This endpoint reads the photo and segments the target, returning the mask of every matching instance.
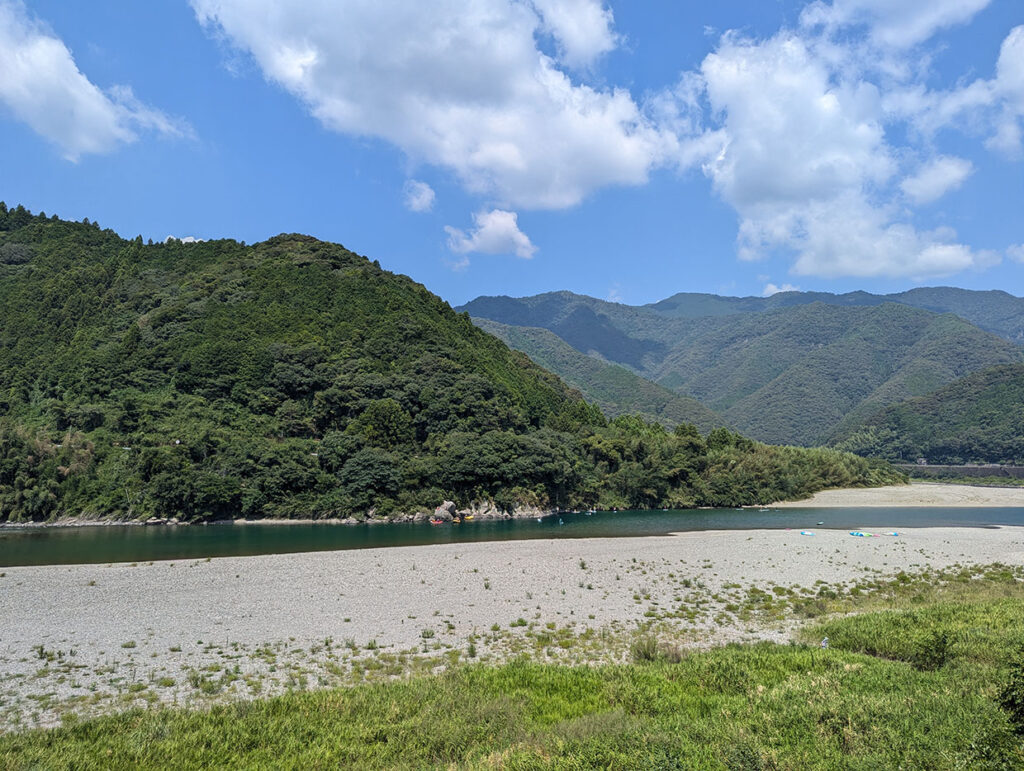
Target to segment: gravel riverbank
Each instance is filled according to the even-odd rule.
[[[750,588],[834,586],[898,572],[997,562],[1024,566],[1024,528],[914,528],[895,537],[856,538],[843,531],[816,531],[814,538],[783,530],[694,532],[664,537],[491,542],[129,564],[5,568],[0,587],[0,728],[53,723],[64,713],[86,714],[145,703],[193,704],[228,698],[250,698],[290,688],[337,684],[438,666],[469,657],[497,659],[523,652],[559,660],[585,661],[615,653],[599,644],[648,623],[663,623],[686,645],[704,646],[738,640],[788,638],[793,622],[760,621],[734,612]]]

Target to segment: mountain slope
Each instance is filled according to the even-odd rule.
[[[589,400],[596,403],[610,417],[626,414],[635,414],[648,420],[662,423],[669,427],[684,423],[691,423],[705,432],[724,424],[723,419],[694,399],[683,396],[642,378],[627,369],[581,353],[550,331],[540,328],[508,325],[486,319],[474,319],[474,323],[503,340],[511,347],[525,353],[535,362],[558,375],[570,386],[577,389]]]
[[[868,307],[890,302],[940,313],[953,313],[983,329],[994,333],[1019,345],[1024,345],[1024,299],[999,290],[981,291],[947,287],[927,287],[885,295],[876,295],[861,291],[837,295],[823,292],[783,292],[767,297],[727,297],[698,293],[680,293],[658,302],[641,306],[671,318],[694,318],[742,313],[758,313],[819,302],[846,307]]]
[[[364,518],[429,510],[447,498],[463,505],[482,503],[506,512],[521,506],[659,507],[755,503],[807,495],[824,486],[872,484],[900,478],[893,471],[835,451],[766,447],[719,428],[704,438],[687,425],[672,433],[632,416],[612,421],[558,379],[471,322],[425,288],[341,247],[301,235],[282,235],[251,246],[228,240],[197,243],[128,241],[93,224],[68,222],[0,205],[0,521],[75,516],[122,518],[177,517],[187,520],[248,516]]]
[[[997,367],[970,374],[925,396],[902,401],[876,413],[846,430],[837,445],[860,454],[899,460],[912,460],[921,456],[933,463],[961,464],[966,462],[1024,464],[1024,363]]]
[[[780,297],[774,308],[722,315],[732,307],[753,307],[745,302],[770,298],[716,298],[698,294],[699,304],[682,303],[671,308],[631,307],[566,293],[553,293],[530,298],[480,298],[462,307],[472,315],[507,323],[546,327],[578,350],[627,366],[644,377],[702,402],[744,433],[768,442],[811,444],[824,442],[836,431],[892,402],[929,392],[969,372],[1024,359],[1020,348],[959,318],[891,302],[866,303],[857,295],[846,306],[822,302],[783,304],[795,298]],[[711,313],[705,316],[685,315],[690,312]]]

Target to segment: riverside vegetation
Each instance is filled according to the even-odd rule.
[[[86,220],[76,223],[0,204],[0,520],[45,520],[68,515],[128,519],[175,516],[188,520],[241,517],[366,517],[427,510],[448,497],[463,505],[487,501],[508,512],[519,506],[633,508],[741,505],[804,497],[824,487],[888,484],[904,478],[889,467],[833,450],[766,446],[719,427],[705,436],[688,423],[671,431],[633,416],[607,417],[559,379],[475,326],[424,287],[342,247],[300,235],[282,235],[252,246],[227,239],[196,243],[129,241]]]
[[[738,614],[819,616],[792,644],[734,644],[699,653],[674,646],[664,627],[653,624],[629,636],[628,663],[576,666],[543,662],[527,654],[499,666],[473,663],[472,643],[466,659],[448,655],[444,674],[374,682],[341,689],[288,693],[279,697],[196,710],[170,709],[133,710],[91,720],[69,720],[62,728],[0,735],[0,760],[6,768],[248,767],[587,768],[840,768],[1017,769],[1024,763],[1024,594],[1020,568],[996,566],[905,574],[809,592],[750,591]],[[558,636],[563,648],[588,642]],[[827,650],[816,647],[824,635],[831,641]]]

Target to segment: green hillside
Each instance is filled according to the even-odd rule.
[[[626,366],[644,377],[702,402],[739,430],[762,441],[814,445],[881,408],[910,396],[923,395],[972,371],[1024,360],[1022,349],[958,317],[891,302],[840,305],[816,302],[722,315],[729,306],[763,298],[721,298],[694,294],[700,301],[690,310],[711,315],[693,316],[676,309],[625,306],[562,292],[527,298],[480,298],[462,307],[473,315],[509,324],[545,327],[578,350]]]
[[[952,313],[982,328],[1024,346],[1024,299],[999,290],[979,291],[948,287],[928,287],[884,295],[876,295],[862,291],[840,294],[821,292],[783,292],[767,297],[728,297],[699,293],[680,293],[658,302],[641,306],[671,318],[693,318],[728,315],[739,313],[757,313],[809,304],[816,302],[846,307],[868,307],[890,302],[940,313]]]
[[[870,307],[841,308],[818,303],[787,310],[725,318],[717,329],[704,331],[676,347],[660,368],[659,382],[698,398],[744,432],[764,441],[819,444],[849,422],[909,396],[923,395],[966,374],[995,364],[1022,361],[1020,350],[958,318],[893,304]]]
[[[992,368],[966,376],[928,395],[899,402],[869,417],[861,424],[847,430],[837,443],[840,447],[866,455],[908,461],[921,457],[938,464],[987,463],[1024,464],[1024,364],[1015,364]]]
[[[649,421],[662,423],[670,428],[682,423],[692,423],[705,432],[724,424],[723,419],[694,399],[680,395],[641,377],[627,369],[581,353],[550,331],[536,327],[518,327],[484,319],[473,319],[478,326],[501,339],[514,349],[524,352],[535,362],[558,375],[569,385],[579,390],[587,400],[596,403],[610,418],[625,414],[637,415]]]
[[[132,518],[175,515],[187,520],[244,516],[375,516],[430,509],[446,498],[462,503],[492,501],[505,510],[524,503],[545,506],[648,506],[752,503],[807,494],[823,486],[872,483],[897,477],[848,454],[764,447],[722,430],[705,438],[686,425],[673,434],[632,417],[612,422],[554,376],[479,328],[420,285],[336,245],[299,235],[282,235],[252,246],[230,240],[157,244],[124,239],[89,222],[68,222],[0,205],[0,520],[78,515]]]

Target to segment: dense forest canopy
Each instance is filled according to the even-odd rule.
[[[186,520],[244,516],[361,517],[427,510],[448,497],[462,504],[490,501],[506,511],[527,503],[543,507],[736,505],[803,496],[826,486],[875,484],[897,478],[891,470],[836,451],[767,447],[720,428],[705,436],[687,423],[672,431],[627,415],[608,422],[600,409],[417,284],[335,244],[292,234],[249,245],[231,240],[157,243],[127,240],[86,220],[78,224],[0,204],[0,520],[41,519],[70,515],[128,518],[175,515]]]
[[[871,416],[836,441],[838,447],[868,456],[884,458],[893,461],[912,462],[919,458],[938,464],[999,463],[1024,465],[1024,364],[999,366],[969,375],[926,396],[903,401]]]

